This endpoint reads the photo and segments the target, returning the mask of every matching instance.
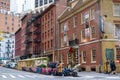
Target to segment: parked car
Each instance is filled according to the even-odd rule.
[[[17,64],[18,63],[12,62],[10,62],[10,68],[16,68]]]

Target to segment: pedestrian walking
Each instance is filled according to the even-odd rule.
[[[111,74],[116,74],[116,66],[114,61],[112,59],[110,62]]]
[[[109,62],[105,62],[104,65],[104,73],[107,74],[108,74],[108,68]]]
[[[62,76],[63,67],[63,63],[60,61],[59,65],[57,66],[58,70],[58,75],[61,76]]]

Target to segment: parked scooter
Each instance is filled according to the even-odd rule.
[[[72,69],[66,68],[63,70],[63,75],[65,76],[69,76],[78,77],[78,72],[80,65],[81,64],[79,64],[75,65]]]

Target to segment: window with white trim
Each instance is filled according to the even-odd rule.
[[[119,40],[120,38],[120,24],[115,24],[115,35]]]
[[[116,57],[117,61],[120,60],[120,48],[116,48]]]
[[[66,46],[69,46],[69,38],[67,34],[67,41]]]
[[[113,13],[115,14],[112,15],[116,16],[120,16],[120,4],[116,3],[114,3],[113,9],[114,9]]]
[[[81,24],[85,23],[84,13],[81,13]]]
[[[95,31],[95,27],[91,27],[91,39],[95,39],[95,33],[96,35]]]
[[[95,9],[93,8],[91,9],[90,10],[90,18],[91,20],[95,19]]]
[[[74,28],[77,27],[77,16],[76,16],[72,18],[74,19],[73,20]]]
[[[85,30],[83,30],[85,29],[81,30],[81,41],[84,42],[85,38]]]
[[[68,20],[66,24],[67,28],[66,26],[68,32],[70,25],[70,20]]]
[[[63,33],[64,28],[64,24],[61,24],[61,33]]]
[[[95,63],[96,61],[96,50],[94,48],[91,52],[91,63]]]
[[[64,47],[63,37],[62,39],[61,37],[61,47]]]
[[[82,63],[86,63],[86,51],[82,51]]]
[[[73,40],[76,39],[77,39],[77,34],[75,33],[73,33]]]

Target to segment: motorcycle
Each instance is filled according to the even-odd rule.
[[[78,65],[75,65],[72,69],[66,68],[65,67],[62,73],[64,76],[69,76],[78,77],[78,70],[80,66],[80,64],[76,64]]]

